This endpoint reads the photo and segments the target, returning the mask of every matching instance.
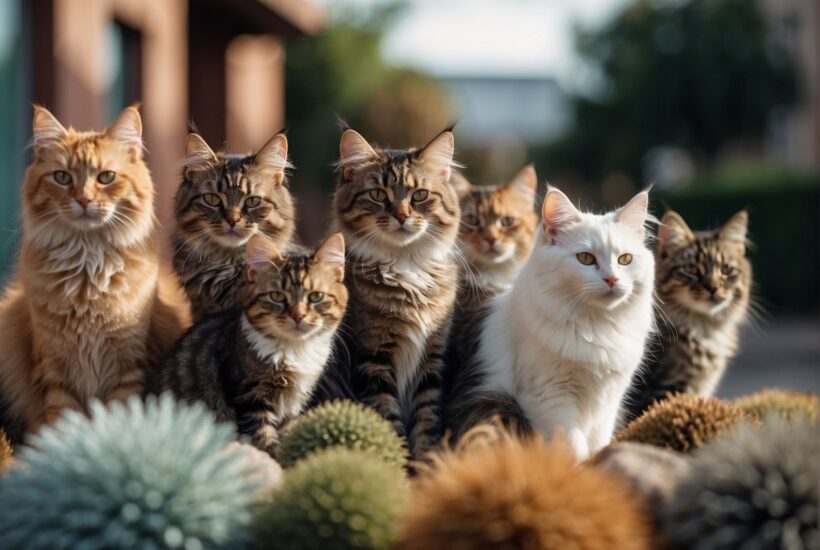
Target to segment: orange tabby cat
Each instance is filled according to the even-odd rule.
[[[142,123],[136,107],[126,108],[109,128],[101,132],[80,132],[64,127],[47,109],[35,106],[33,125],[34,160],[27,170],[22,190],[23,228],[21,249],[15,273],[0,303],[0,391],[16,438],[55,418],[65,408],[85,410],[92,397],[107,401],[142,392],[145,367],[167,350],[183,328],[184,313],[158,299],[159,264],[154,205],[154,186],[142,156]]]

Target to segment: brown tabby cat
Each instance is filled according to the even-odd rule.
[[[241,306],[205,317],[187,332],[164,362],[158,377],[150,386],[156,393],[169,389],[179,398],[190,401],[201,400],[214,410],[219,420],[236,422],[240,433],[251,436],[256,447],[273,454],[277,448],[279,430],[285,422],[297,416],[306,405],[330,355],[335,332],[343,316],[348,296],[344,283],[344,241],[340,234],[333,235],[313,254],[291,254],[283,256],[268,238],[257,233],[247,243],[247,265],[248,283],[243,285]]]
[[[142,392],[145,366],[168,349],[184,327],[181,313],[158,299],[159,262],[154,213],[154,187],[143,157],[141,120],[136,107],[126,108],[109,128],[100,132],[80,132],[64,127],[47,109],[35,106],[33,125],[34,159],[26,173],[22,189],[23,222],[22,243],[15,274],[0,303],[0,386],[17,439],[26,431],[54,419],[65,407],[84,411],[92,397],[107,401]]]
[[[176,227],[173,265],[191,302],[195,319],[239,305],[245,281],[245,245],[254,234],[264,234],[281,250],[286,250],[293,234],[295,214],[293,200],[285,182],[285,171],[289,166],[287,159],[287,140],[284,134],[276,134],[255,155],[233,155],[213,152],[200,135],[191,132],[186,140],[183,179],[176,197]]]
[[[506,184],[497,186],[475,186],[454,173],[453,180],[460,196],[461,220],[459,235],[459,245],[467,264],[462,271],[462,281],[457,300],[458,312],[454,321],[455,326],[461,326],[462,322],[472,318],[477,310],[491,297],[504,290],[509,289],[532,248],[538,220],[534,205],[537,178],[533,165],[528,165]]]
[[[347,279],[352,301],[346,316],[344,341],[348,355],[341,354],[333,366],[348,375],[356,398],[372,406],[395,425],[398,432],[408,436],[411,451],[416,458],[437,442],[441,435],[440,392],[444,349],[457,288],[458,270],[454,255],[459,219],[458,197],[449,181],[454,151],[454,140],[451,130],[444,131],[423,148],[399,151],[375,149],[355,131],[348,129],[342,133],[338,166],[340,174],[334,199],[335,226],[344,234],[348,246]]]
[[[713,231],[693,232],[679,214],[669,210],[662,219],[658,237],[659,242],[656,272],[656,287],[664,317],[658,320],[659,338],[647,355],[647,363],[633,381],[633,388],[627,396],[625,406],[628,418],[639,416],[649,405],[673,392],[686,392],[709,396],[713,394],[730,360],[737,352],[739,327],[747,319],[752,281],[752,267],[745,255],[748,217],[745,211],[738,212],[719,229]]]

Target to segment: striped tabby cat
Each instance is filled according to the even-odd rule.
[[[281,250],[285,250],[290,243],[294,228],[295,211],[292,198],[285,181],[285,171],[289,166],[287,158],[287,138],[282,134],[275,135],[254,155],[235,155],[213,152],[200,135],[191,132],[186,141],[183,180],[177,193],[175,205],[176,226],[173,265],[192,304],[195,319],[239,305],[245,281],[245,245],[254,234],[264,234]]]
[[[633,388],[625,401],[628,419],[639,416],[648,406],[672,392],[686,392],[709,396],[713,394],[730,360],[737,352],[739,327],[747,318],[752,282],[752,267],[745,255],[748,216],[745,211],[738,212],[718,230],[694,233],[679,214],[669,210],[663,218],[658,237],[657,289],[664,317],[658,320],[660,337],[649,351],[647,363],[633,381]]]
[[[488,299],[511,286],[531,251],[538,220],[534,205],[537,178],[533,165],[528,165],[506,184],[497,186],[475,186],[456,174],[452,175],[460,196],[461,220],[459,235],[459,246],[466,262],[461,276],[462,282],[457,299],[457,312],[453,326],[461,326],[463,322],[472,318],[476,312]]]
[[[283,256],[272,242],[262,235],[252,236],[247,245],[247,284],[242,284],[242,306],[205,317],[186,333],[163,363],[158,379],[151,384],[151,390],[157,393],[170,389],[178,398],[188,401],[202,400],[215,412],[219,420],[236,422],[240,434],[249,435],[258,448],[273,454],[277,448],[279,431],[285,422],[297,416],[307,404],[330,355],[335,332],[343,316],[347,301],[347,293],[344,283],[344,241],[340,234],[332,236],[311,255],[293,253]]]
[[[345,320],[347,357],[341,357],[334,364],[350,378],[355,398],[373,407],[394,424],[399,433],[408,437],[412,454],[417,458],[436,443],[441,436],[440,391],[443,357],[458,280],[458,268],[454,256],[459,220],[458,196],[449,180],[453,162],[454,140],[450,129],[442,132],[423,148],[399,151],[375,149],[355,131],[348,129],[342,133],[338,166],[340,174],[334,199],[335,226],[344,234],[348,246],[347,279],[352,301]]]

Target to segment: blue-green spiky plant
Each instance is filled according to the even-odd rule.
[[[66,412],[54,426],[45,428],[31,439],[32,447],[19,452],[17,463],[0,482],[0,548],[208,548],[244,545],[249,533],[245,528],[252,516],[254,486],[247,479],[254,473],[240,455],[224,448],[233,438],[234,428],[226,424],[215,424],[211,413],[202,405],[186,406],[177,403],[167,394],[158,399],[150,397],[144,405],[138,397],[106,407],[97,401],[91,404],[91,419],[76,412]]]
[[[820,489],[817,472],[817,459],[820,454],[820,436],[815,425],[806,420],[795,419],[790,423],[772,418],[761,430],[746,426],[695,452],[690,473],[679,482],[677,492],[666,507],[663,524],[666,537],[672,548],[714,550],[729,548],[788,549],[820,548],[820,531],[818,527],[818,493]]]

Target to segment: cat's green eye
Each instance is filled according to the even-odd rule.
[[[261,201],[261,198],[257,196],[250,196],[252,197],[248,197],[245,201],[244,204],[246,208],[254,208],[260,205]]]
[[[689,264],[682,267],[683,272],[689,275],[696,276],[700,275],[700,271],[697,266],[692,264]]]
[[[505,216],[501,218],[500,218],[499,222],[502,227],[510,227],[514,225],[515,223],[515,218],[510,216]]]
[[[382,189],[377,188],[369,190],[369,195],[371,199],[375,201],[380,202],[384,201],[387,197],[386,192]]]
[[[412,200],[415,202],[421,202],[427,199],[429,195],[429,191],[422,189],[420,189],[413,192],[412,196]]]
[[[276,303],[284,303],[287,299],[286,295],[282,292],[277,291],[273,291],[268,294],[270,300]]]
[[[308,295],[308,299],[310,303],[317,303],[321,302],[324,298],[324,293],[316,291],[312,292]]]
[[[576,257],[581,264],[586,265],[592,265],[596,262],[596,258],[593,254],[586,252],[581,252],[576,255]]]
[[[220,196],[214,193],[206,193],[201,196],[203,200],[207,205],[214,206],[219,206],[222,202]]]
[[[479,220],[476,215],[467,214],[462,216],[462,221],[465,225],[473,227],[475,227],[479,225]]]
[[[624,254],[623,254],[618,257],[618,264],[623,265],[630,265],[633,260],[633,255],[628,253]]]
[[[112,183],[116,177],[116,173],[112,171],[101,171],[97,177],[97,181],[101,184],[106,185]]]
[[[72,175],[65,171],[60,170],[53,173],[53,177],[56,182],[61,185],[69,185],[72,181]]]

